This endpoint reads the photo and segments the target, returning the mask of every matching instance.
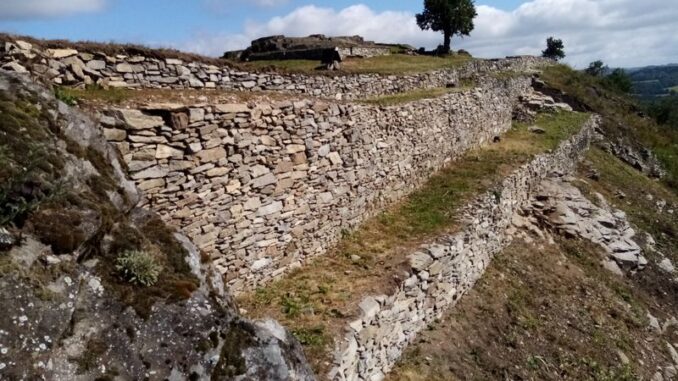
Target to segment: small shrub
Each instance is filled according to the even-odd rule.
[[[145,286],[151,286],[156,283],[162,268],[150,254],[143,251],[131,250],[125,252],[116,259],[116,269],[127,281]]]
[[[314,347],[319,347],[323,346],[327,343],[328,339],[325,330],[324,326],[319,325],[314,327],[306,328],[301,328],[293,330],[292,329],[292,333],[301,344],[305,346]]]
[[[61,87],[56,87],[55,90],[55,96],[57,99],[70,106],[74,106],[77,104],[78,98],[74,95],[68,89]]]

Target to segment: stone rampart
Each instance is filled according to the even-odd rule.
[[[169,58],[162,59],[144,56],[108,55],[94,51],[86,52],[73,49],[46,49],[20,40],[6,42],[0,48],[0,66],[7,70],[30,73],[57,85],[80,86],[97,83],[103,86],[136,88],[219,89],[239,91],[282,91],[334,99],[359,99],[373,96],[403,92],[419,88],[434,88],[457,84],[462,79],[490,72],[507,71],[523,72],[532,70],[549,62],[541,58],[525,56],[494,60],[473,60],[455,69],[446,69],[423,73],[404,75],[357,74],[337,75],[317,75],[244,72],[225,65],[218,65],[201,62],[187,62],[181,59]]]
[[[435,321],[466,292],[471,289],[484,272],[494,255],[500,252],[511,241],[511,235],[506,232],[511,225],[514,215],[527,204],[538,189],[542,180],[552,173],[564,174],[572,171],[578,161],[587,150],[599,121],[594,115],[578,134],[563,142],[554,152],[540,155],[505,179],[498,188],[488,192],[467,208],[465,215],[466,226],[459,233],[442,238],[410,255],[410,275],[393,295],[366,297],[360,304],[361,318],[347,325],[348,334],[336,354],[336,365],[329,378],[333,380],[381,380],[391,369],[407,345],[413,341],[419,331]]]
[[[108,109],[102,118],[108,139],[117,145],[125,160],[131,177],[144,193],[143,205],[161,214],[167,222],[178,227],[200,248],[211,255],[234,292],[248,289],[274,278],[324,252],[340,238],[342,231],[349,230],[418,186],[449,160],[500,135],[511,126],[512,112],[520,96],[530,92],[530,77],[499,79],[489,77],[479,81],[478,88],[448,94],[442,97],[383,108],[359,104],[339,104],[316,100],[288,101],[276,104],[152,105],[143,109]]]

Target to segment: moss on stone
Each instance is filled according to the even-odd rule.
[[[252,338],[254,334],[244,323],[235,321],[230,323],[225,333],[224,342],[221,352],[220,359],[212,373],[212,379],[217,380],[226,380],[245,373],[247,364],[242,354],[243,351],[255,344]]]

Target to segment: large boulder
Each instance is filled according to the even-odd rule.
[[[51,92],[21,76],[0,70],[0,185],[5,196],[0,200],[0,286],[3,302],[0,324],[0,380],[314,380],[299,344],[292,335],[274,321],[252,322],[241,317],[224,287],[221,277],[190,241],[165,225],[159,217],[136,206],[139,195],[132,182],[125,178],[117,153],[105,142],[102,125],[55,99]],[[143,284],[121,270],[120,259],[133,250],[142,253],[161,270]]]

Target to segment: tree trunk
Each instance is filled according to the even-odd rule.
[[[444,39],[443,50],[442,54],[449,54],[451,49],[451,38],[452,34],[451,32],[446,30],[445,32],[444,30]]]

